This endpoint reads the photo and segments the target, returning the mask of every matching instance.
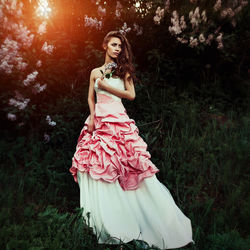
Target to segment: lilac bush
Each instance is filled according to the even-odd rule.
[[[41,36],[46,33],[46,28],[47,22],[43,20],[36,30],[31,31],[28,26],[25,25],[23,12],[24,4],[21,2],[14,0],[5,0],[0,2],[0,15],[1,19],[0,23],[1,31],[0,64],[0,72],[10,79],[18,75],[18,79],[15,79],[16,83],[16,87],[15,94],[8,99],[8,104],[13,110],[9,114],[10,108],[6,107],[6,112],[8,112],[7,118],[11,121],[17,120],[18,114],[23,112],[23,110],[27,108],[32,99],[32,94],[37,94],[45,90],[48,84],[38,82],[39,69],[42,65],[41,59],[37,60],[35,65],[30,65],[31,61],[27,56],[27,53],[31,54],[34,49],[33,44],[37,37]],[[52,54],[54,49],[54,45],[43,42],[41,38],[40,48],[41,52],[48,54]],[[36,9],[39,11],[40,6]]]
[[[208,18],[206,9],[201,10],[199,6],[195,6],[195,9],[190,10],[188,14],[188,18],[185,14],[180,16],[177,10],[173,10],[171,20],[171,24],[168,28],[171,35],[175,36],[178,41],[189,46],[193,48],[196,47],[210,45],[213,40],[217,42],[217,49],[223,49],[223,32],[219,32],[221,29],[220,22],[227,17],[229,22],[230,21],[232,26],[235,27],[237,23],[236,19],[241,10],[248,4],[248,1],[227,1],[222,5],[221,0],[217,0],[213,6],[213,11],[209,10],[210,15]],[[194,4],[197,4],[197,1],[189,1]]]

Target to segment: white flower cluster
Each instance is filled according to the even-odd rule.
[[[165,4],[165,11],[168,13],[170,13],[170,0],[167,0]]]
[[[172,35],[176,35],[180,34],[183,30],[185,30],[187,26],[186,27],[186,23],[184,17],[185,16],[181,16],[180,20],[179,21],[179,16],[176,10],[174,10],[172,14],[173,14],[173,17],[171,19],[172,26],[169,26],[169,31]]]
[[[0,71],[2,71],[8,74],[10,74],[14,71],[14,65],[17,69],[22,70],[26,69],[27,65],[27,63],[23,62],[23,58],[20,55],[19,50],[20,46],[18,42],[11,39],[7,37],[3,42],[0,49]]]
[[[21,24],[14,24],[13,27],[14,33],[17,40],[21,43],[23,47],[28,48],[31,46],[34,38],[34,34],[29,34],[31,33],[26,26],[24,26]]]
[[[137,35],[142,35],[143,31],[143,27],[139,26],[138,24],[134,23],[133,26],[134,26],[133,30],[136,31],[136,35],[139,36]]]
[[[191,48],[192,46],[192,48],[197,46],[198,44],[198,39],[197,38],[193,38],[193,36],[190,37],[189,45]]]
[[[193,30],[196,26],[197,28],[201,22],[202,22],[206,23],[207,19],[206,15],[206,11],[204,10],[201,14],[200,16],[199,10],[200,12],[199,7],[196,7],[196,8],[194,12],[192,11],[189,12],[189,16],[190,22],[192,26]]]
[[[176,39],[180,42],[184,44],[184,43],[188,43],[188,40],[182,37],[177,37]],[[190,38],[191,40],[191,37]]]
[[[116,4],[116,9],[115,14],[118,19],[121,15],[122,6],[120,2],[118,0]]]
[[[159,25],[164,16],[164,12],[166,11],[166,13],[170,13],[170,0],[166,0],[164,8],[160,8],[162,7],[158,6],[155,12],[156,15],[153,18],[154,23],[158,25]],[[146,4],[147,8],[151,8],[152,6],[152,2],[148,4]]]
[[[9,105],[17,107],[20,111],[21,110],[25,109],[30,100],[29,98],[24,98],[21,94],[16,91],[16,95],[15,98],[13,98],[9,99]]]
[[[56,122],[51,120],[51,118],[48,114],[46,118],[47,123],[51,126],[56,126]]]
[[[222,38],[223,34],[222,33],[218,33],[220,34],[216,37],[216,40],[218,44],[217,48],[220,49],[221,49],[225,46],[223,46]]]
[[[29,34],[31,33],[26,26],[22,26],[24,25],[20,23],[19,24],[11,22],[6,16],[4,19],[4,21],[2,24],[2,28],[8,31],[8,33],[12,33],[16,40],[20,42],[21,46],[25,48],[29,48],[32,44],[34,38],[34,34]]]
[[[94,27],[99,30],[101,30],[102,26],[102,21],[98,21],[97,18],[87,17],[89,16],[85,15],[84,22],[84,26],[87,27]]]
[[[161,20],[164,16],[164,8],[161,9],[160,5],[159,7],[158,5],[156,12],[155,10],[155,14],[156,14],[153,18],[154,23],[158,25],[160,24]]]
[[[45,42],[42,47],[42,51],[46,52],[47,54],[51,54],[53,51],[55,47],[54,45],[48,45],[47,42]]]
[[[236,25],[236,21],[235,17],[247,4],[248,6],[248,1],[244,0],[233,0],[233,2],[231,2],[231,7],[229,4],[226,8],[222,9],[222,7],[221,0],[217,0],[213,8],[215,12],[219,11],[221,8],[220,14],[221,18],[225,18],[227,17],[231,19],[231,23],[234,28]]]
[[[33,92],[36,94],[41,92],[45,90],[47,86],[47,84],[41,85],[39,84],[41,83],[36,83],[34,86]]]
[[[42,64],[41,60],[38,60],[36,64],[36,67],[41,67],[42,65]]]
[[[22,10],[23,4],[22,2],[16,3],[19,1],[15,0],[7,1],[6,0],[2,0],[1,2],[0,13],[2,8],[6,8],[5,9],[8,13],[9,14],[14,16],[19,17],[22,15]],[[0,16],[1,18],[1,14]]]
[[[15,114],[9,113],[7,115],[7,119],[11,121],[15,121],[17,118]]]
[[[46,33],[47,29],[46,30],[47,22],[45,21],[43,21],[42,24],[39,25],[37,33],[41,35],[45,33]]]
[[[44,140],[47,144],[50,140],[50,136],[46,133],[44,133]]]
[[[27,76],[25,80],[23,82],[24,86],[29,86],[31,82],[33,82],[36,78],[38,74],[38,71],[35,71],[33,72]]]
[[[206,40],[206,44],[209,45],[211,45],[211,42],[214,38],[214,34],[209,34]]]
[[[124,35],[125,35],[132,30],[131,29],[131,28],[127,26],[127,24],[125,21],[122,27],[119,31],[121,33]]]
[[[206,40],[203,33],[202,32],[199,36],[199,39],[200,43],[204,43]]]
[[[235,14],[233,10],[231,9],[233,8],[228,7],[230,8],[227,8],[223,10],[222,10],[220,14],[222,18],[224,18],[228,16],[228,17],[232,18]]]
[[[0,71],[10,74],[16,69],[21,71],[26,69],[27,65],[23,60],[22,56],[21,56],[19,51],[21,47],[28,48],[31,46],[34,38],[34,34],[31,34],[30,30],[25,26],[21,23],[23,22],[18,19],[22,16],[22,11],[23,3],[15,0],[10,1],[0,1],[0,20],[1,18],[0,26],[1,30],[5,31],[9,34],[3,41],[1,45],[0,52]],[[16,21],[14,23],[12,19]],[[18,24],[17,19],[19,22]]]
[[[101,7],[99,4],[97,12],[98,14],[101,18],[106,15],[106,9]]]
[[[214,10],[217,11],[221,8],[221,0],[217,0],[214,6],[213,7]]]
[[[214,37],[218,44],[217,48],[222,50],[223,46],[223,43],[222,38],[223,34],[219,33],[217,37],[215,38],[215,36],[218,32],[220,30],[220,26],[214,33],[215,34],[209,34],[207,38],[205,37],[204,32],[200,32],[198,31],[202,28],[200,27],[203,23],[203,27],[206,24],[207,20],[206,11],[204,10],[200,15],[200,11],[199,7],[196,7],[194,11],[190,11],[189,14],[189,23],[191,24],[192,30],[190,33],[190,37],[188,37],[188,34],[180,35],[187,27],[184,16],[179,17],[179,16],[176,10],[172,13],[173,17],[171,19],[172,26],[169,26],[169,31],[172,35],[176,36],[176,39],[180,42],[184,44],[188,44],[191,48],[198,47],[199,43],[209,45],[211,45],[211,41],[214,39]]]
[[[7,74],[11,74],[17,70],[22,71],[26,70],[28,64],[24,60],[21,54],[24,49],[30,48],[34,40],[34,36],[24,23],[22,16],[22,12],[23,4],[21,1],[13,0],[0,0],[0,27],[2,35],[7,34],[1,39],[0,48],[0,73],[3,72]],[[8,100],[8,104],[15,107],[20,110],[24,110],[27,106],[30,101],[30,98],[25,98],[19,93],[16,90],[16,95]],[[23,81],[24,86],[29,86],[33,82],[34,82],[39,72],[35,70],[26,77]],[[33,86],[32,92],[38,93],[44,90],[47,85],[45,84],[41,86],[38,82],[37,84]],[[51,53],[53,51],[54,47],[45,43],[42,49],[47,53]],[[38,33],[43,34],[46,30],[46,22],[44,22],[39,26]],[[17,119],[15,114],[7,113],[7,118],[13,121]],[[39,59],[36,64],[37,67],[41,67],[42,63]]]
[[[146,2],[146,7],[147,9],[151,9],[153,5],[153,3],[151,2]]]
[[[113,62],[112,63],[108,63],[105,67],[105,71],[109,69],[116,68],[117,68],[117,63]]]

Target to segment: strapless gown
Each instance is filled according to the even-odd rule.
[[[191,242],[195,244],[192,238],[192,231],[191,222],[177,206],[169,191],[157,178],[156,174],[160,170],[150,161],[151,156],[147,149],[147,144],[139,135],[139,131],[134,120],[129,118],[120,98],[104,90],[98,89],[98,77],[95,82],[95,89],[97,100],[95,107],[95,115],[94,117],[95,129],[92,134],[87,132],[87,127],[90,117],[89,115],[85,121],[77,142],[76,151],[72,159],[72,164],[70,171],[78,184],[80,189],[80,207],[83,208],[83,217],[88,225],[93,228],[99,244],[115,244],[126,243],[133,240],[140,240],[145,241],[151,247],[155,246],[161,249],[169,249],[178,248],[186,245]],[[124,81],[119,78],[104,79],[112,86],[125,91]]]

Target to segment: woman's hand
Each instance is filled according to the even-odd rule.
[[[90,133],[91,133],[95,130],[94,119],[90,119],[88,125],[88,129],[86,130]]]
[[[103,75],[98,82],[98,88],[104,90],[106,90],[107,83],[105,81]]]

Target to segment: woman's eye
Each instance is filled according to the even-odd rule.
[[[113,47],[117,46],[115,45],[117,44],[112,44]],[[117,45],[121,48],[123,46],[119,45]]]

